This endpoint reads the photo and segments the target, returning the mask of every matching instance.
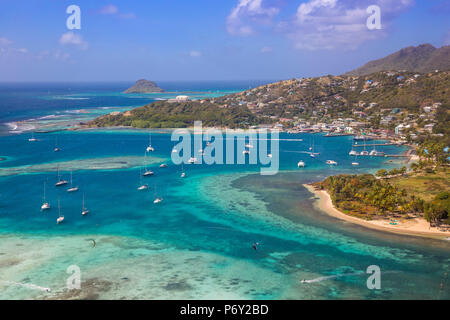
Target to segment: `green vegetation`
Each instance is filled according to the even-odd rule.
[[[137,128],[181,128],[192,127],[197,120],[202,120],[203,126],[208,127],[216,126],[234,128],[246,128],[259,123],[255,115],[250,112],[247,107],[223,108],[211,103],[189,102],[168,103],[170,102],[160,101],[133,110],[125,113],[106,115],[93,120],[87,124],[90,126],[100,127],[121,126],[129,126]]]
[[[378,217],[423,217],[433,225],[446,224],[450,224],[450,199],[449,192],[439,187],[427,188],[420,187],[417,181],[421,181],[422,187],[435,178],[427,175],[403,178],[398,178],[390,180],[381,180],[369,174],[363,175],[343,175],[333,176],[328,178],[322,182],[315,184],[318,188],[327,190],[330,194],[335,206],[345,213],[369,220]],[[449,176],[447,172],[441,172],[442,178],[447,190],[449,190],[448,186]],[[424,200],[426,198],[431,200]]]

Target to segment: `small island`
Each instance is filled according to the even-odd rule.
[[[164,90],[158,86],[155,82],[143,79],[139,79],[132,87],[123,92],[127,94],[134,93],[160,93],[164,92]]]

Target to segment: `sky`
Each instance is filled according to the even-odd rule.
[[[450,0],[188,0],[15,0],[0,0],[0,82],[97,81],[134,81],[141,78],[158,81],[241,80],[276,80],[332,74],[338,75],[358,67],[371,60],[381,58],[404,47],[426,43],[439,47],[450,43]],[[68,29],[67,20],[71,15],[65,11],[73,4],[80,8],[80,29]],[[380,28],[369,30],[366,22],[373,12],[366,12],[372,4],[380,8]]]

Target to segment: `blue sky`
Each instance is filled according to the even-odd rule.
[[[429,43],[437,47],[450,43],[450,0],[189,0],[129,0],[125,1],[113,0],[18,0],[14,1],[0,0],[0,81],[132,81],[142,77],[158,81],[177,80],[276,80],[297,77],[344,73],[370,60],[382,57],[407,46]],[[68,30],[66,26],[66,8],[73,3],[81,8],[81,30]],[[369,15],[365,10],[373,3],[381,8],[381,30],[368,30],[365,23]]]

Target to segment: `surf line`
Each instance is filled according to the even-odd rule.
[[[51,292],[51,289],[49,288],[38,286],[39,285],[21,283],[9,281],[0,281],[8,285],[13,285],[22,287],[34,290],[38,290],[47,292]]]
[[[362,271],[358,272],[341,274],[328,276],[319,277],[314,279],[308,280],[301,280],[301,283],[314,283],[332,279],[334,279],[347,276],[356,276],[365,275],[366,273]],[[384,274],[391,273],[397,273],[397,271],[385,271]]]

